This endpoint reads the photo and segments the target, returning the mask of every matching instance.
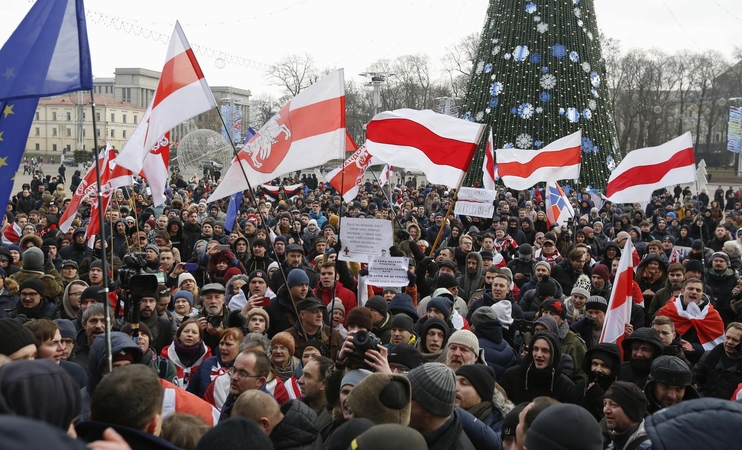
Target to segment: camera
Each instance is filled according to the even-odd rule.
[[[519,332],[522,335],[526,333],[534,334],[534,323],[523,319],[515,319],[510,327],[511,330]]]
[[[221,316],[211,315],[207,315],[206,320],[209,324],[211,324],[213,328],[218,328],[223,325],[222,324],[222,318]]]
[[[131,283],[132,277],[140,274],[147,266],[146,253],[142,252],[128,252],[123,259],[124,267],[122,267],[118,270],[119,278],[122,286],[127,289]]]
[[[587,316],[587,315],[582,318],[582,324],[590,328],[591,328],[595,326],[597,322],[596,321],[592,316]]]
[[[353,337],[354,350],[348,357],[347,367],[352,370],[353,369],[364,368],[372,370],[365,362],[365,352],[368,350],[375,349],[383,343],[381,341],[376,335],[371,332],[360,330]]]

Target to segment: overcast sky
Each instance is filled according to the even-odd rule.
[[[87,0],[88,28],[95,77],[111,77],[116,67],[140,67],[161,71],[175,20],[179,20],[192,46],[200,45],[210,51],[195,53],[210,85],[230,85],[251,90],[253,94],[276,91],[267,84],[262,68],[290,53],[310,53],[319,67],[345,68],[346,79],[354,79],[376,60],[415,53],[427,53],[437,65],[446,47],[473,32],[480,32],[488,5],[488,0],[282,0],[262,1],[214,0],[204,1],[182,0]],[[742,0],[594,0],[599,26],[607,36],[620,40],[623,49],[656,47],[669,52],[685,49],[700,51],[715,49],[730,57],[735,46],[742,46]],[[0,42],[4,42],[32,5],[30,0],[0,0]],[[217,50],[251,60],[242,64],[218,60]],[[160,33],[161,37],[146,34],[151,32]]]

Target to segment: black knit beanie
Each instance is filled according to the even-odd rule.
[[[202,437],[197,446],[197,450],[255,450],[272,449],[273,445],[267,434],[259,428],[256,423],[246,418],[236,417],[219,422],[215,427],[205,433]]]
[[[461,366],[456,372],[456,376],[461,376],[467,378],[478,394],[483,401],[491,401],[494,393],[496,376],[492,368],[485,364],[471,364]]]
[[[0,354],[9,356],[22,348],[36,343],[36,339],[31,331],[15,320],[6,318],[0,319]]]
[[[619,381],[614,381],[605,393],[604,398],[610,398],[619,404],[630,420],[637,422],[641,422],[644,418],[646,414],[647,404],[647,400],[642,390],[635,384],[631,382]]]

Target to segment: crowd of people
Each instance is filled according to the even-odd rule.
[[[542,190],[498,191],[493,218],[466,217],[449,213],[455,192],[411,179],[384,190],[367,179],[354,202],[345,203],[331,187],[299,173],[274,184],[301,188],[247,191],[232,220],[228,200],[206,201],[218,181],[212,175],[190,183],[174,172],[164,206],[152,207],[144,182],[114,192],[101,235],[88,246],[89,205],[83,204],[66,233],[58,225],[71,199],[63,176],[36,178],[12,198],[2,223],[0,254],[0,410],[3,448],[39,447],[113,449],[515,449],[638,449],[731,448],[738,439],[742,374],[742,227],[741,192],[719,187],[713,198],[681,189],[656,191],[648,205],[594,204],[589,193],[570,193],[576,216],[564,224],[549,224]],[[387,254],[409,258],[406,287],[366,285],[367,265],[338,259],[342,221],[349,217],[392,221],[395,241]],[[601,340],[621,257],[629,248],[633,273],[629,320],[618,344]],[[134,275],[156,279],[150,291],[136,290]]]

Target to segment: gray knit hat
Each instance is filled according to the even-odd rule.
[[[427,363],[411,370],[407,375],[412,388],[412,400],[416,401],[423,408],[430,413],[440,417],[447,417],[451,415],[455,406],[456,385],[455,372],[442,363]]]
[[[38,271],[43,272],[44,256],[42,250],[36,247],[30,247],[23,253],[22,260],[23,264],[23,268],[27,270]]]

